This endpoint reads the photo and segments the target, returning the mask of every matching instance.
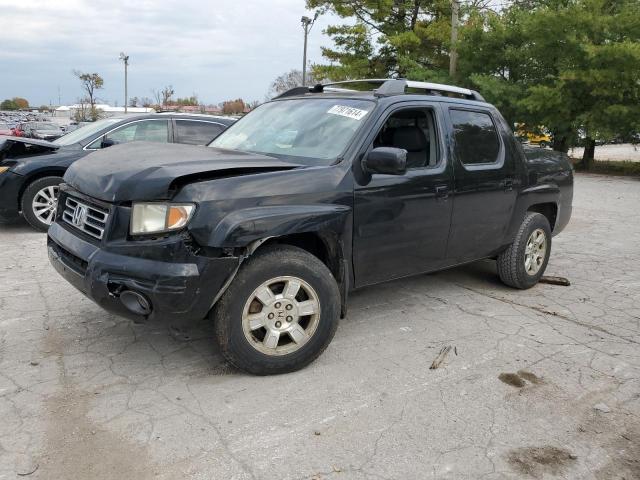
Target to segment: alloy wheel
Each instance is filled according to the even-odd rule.
[[[545,261],[547,248],[547,241],[545,232],[539,228],[532,232],[527,241],[525,248],[525,255],[524,262],[526,274],[533,276],[537,274]]]
[[[289,276],[281,276],[269,280],[263,283],[250,295],[245,304],[242,317],[242,327],[246,338],[253,347],[260,352],[269,356],[290,354],[298,350],[309,341],[316,331],[320,317],[320,303],[318,295],[310,285],[300,278]]]
[[[32,202],[32,209],[34,214],[38,220],[47,225],[51,225],[55,217],[57,207],[59,187],[57,186],[47,186],[36,193]]]

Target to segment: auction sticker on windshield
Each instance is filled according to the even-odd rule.
[[[357,120],[361,120],[368,112],[368,111],[346,106],[342,105],[335,105],[329,109],[327,113],[331,114],[338,115],[350,118]]]

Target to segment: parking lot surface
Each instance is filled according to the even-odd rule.
[[[594,156],[596,161],[623,161],[640,162],[640,145],[624,144],[612,144],[610,145],[602,145],[596,147]],[[582,158],[584,150],[583,148],[574,148],[569,150],[569,155],[574,158]]]
[[[106,313],[59,278],[47,261],[45,236],[22,225],[0,226],[0,478],[67,479],[520,479],[524,478],[639,479],[640,471],[640,180],[581,175],[576,178],[573,219],[565,232],[555,239],[548,274],[569,277],[571,287],[543,284],[524,292],[501,286],[491,261],[369,288],[352,294],[347,315],[327,351],[312,366],[291,375],[253,378],[224,364],[214,343],[210,323],[137,325]]]

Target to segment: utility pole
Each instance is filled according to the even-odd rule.
[[[316,12],[313,19],[306,16],[301,17],[301,23],[304,30],[304,44],[303,57],[302,80],[302,86],[306,86],[306,78],[307,56],[307,51],[308,35],[314,23],[320,13]]]
[[[122,52],[121,51],[119,58],[121,60],[124,62],[125,84],[125,96],[124,109],[124,113],[127,114],[128,96],[128,91],[127,93],[128,85],[128,77],[127,79],[128,73],[128,66],[129,56]]]
[[[61,106],[61,92],[59,84],[57,88],[58,94],[58,106]]]
[[[451,31],[450,63],[449,70],[449,74],[451,78],[455,77],[457,68],[457,43],[458,33],[459,13],[459,9],[460,5],[459,0],[452,0],[452,8]]]

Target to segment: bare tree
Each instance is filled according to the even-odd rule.
[[[152,89],[151,91],[156,105],[161,108],[167,105],[171,99],[175,92],[172,85],[168,85],[159,90]]]
[[[153,105],[153,101],[151,98],[147,97],[143,97],[140,99],[140,103],[142,106],[147,108],[152,106]]]
[[[77,122],[85,122],[90,120],[89,111],[90,113],[90,107],[88,103],[86,98],[80,98],[76,103],[76,107],[73,113],[73,119]]]
[[[162,98],[162,106],[167,105],[169,101],[175,92],[172,86],[170,85],[165,87],[164,87],[161,92]]]
[[[104,82],[101,76],[97,73],[84,73],[74,69],[73,73],[81,82],[82,88],[86,93],[88,102],[89,102],[91,110],[91,116],[94,121],[98,118],[98,114],[95,108],[96,100],[96,90],[102,89]]]
[[[78,122],[82,122],[95,121],[99,119],[104,117],[104,112],[92,106],[87,96],[79,98],[76,102],[76,105],[73,111],[73,119]]]
[[[267,99],[270,99],[288,90],[302,85],[302,71],[295,69],[293,69],[288,72],[284,73],[276,78],[271,84],[267,94]],[[312,85],[318,81],[311,76],[311,73],[307,73],[307,84]]]
[[[155,105],[160,106],[161,106],[162,102],[162,91],[158,91],[154,89],[151,90],[153,96],[154,102]]]

